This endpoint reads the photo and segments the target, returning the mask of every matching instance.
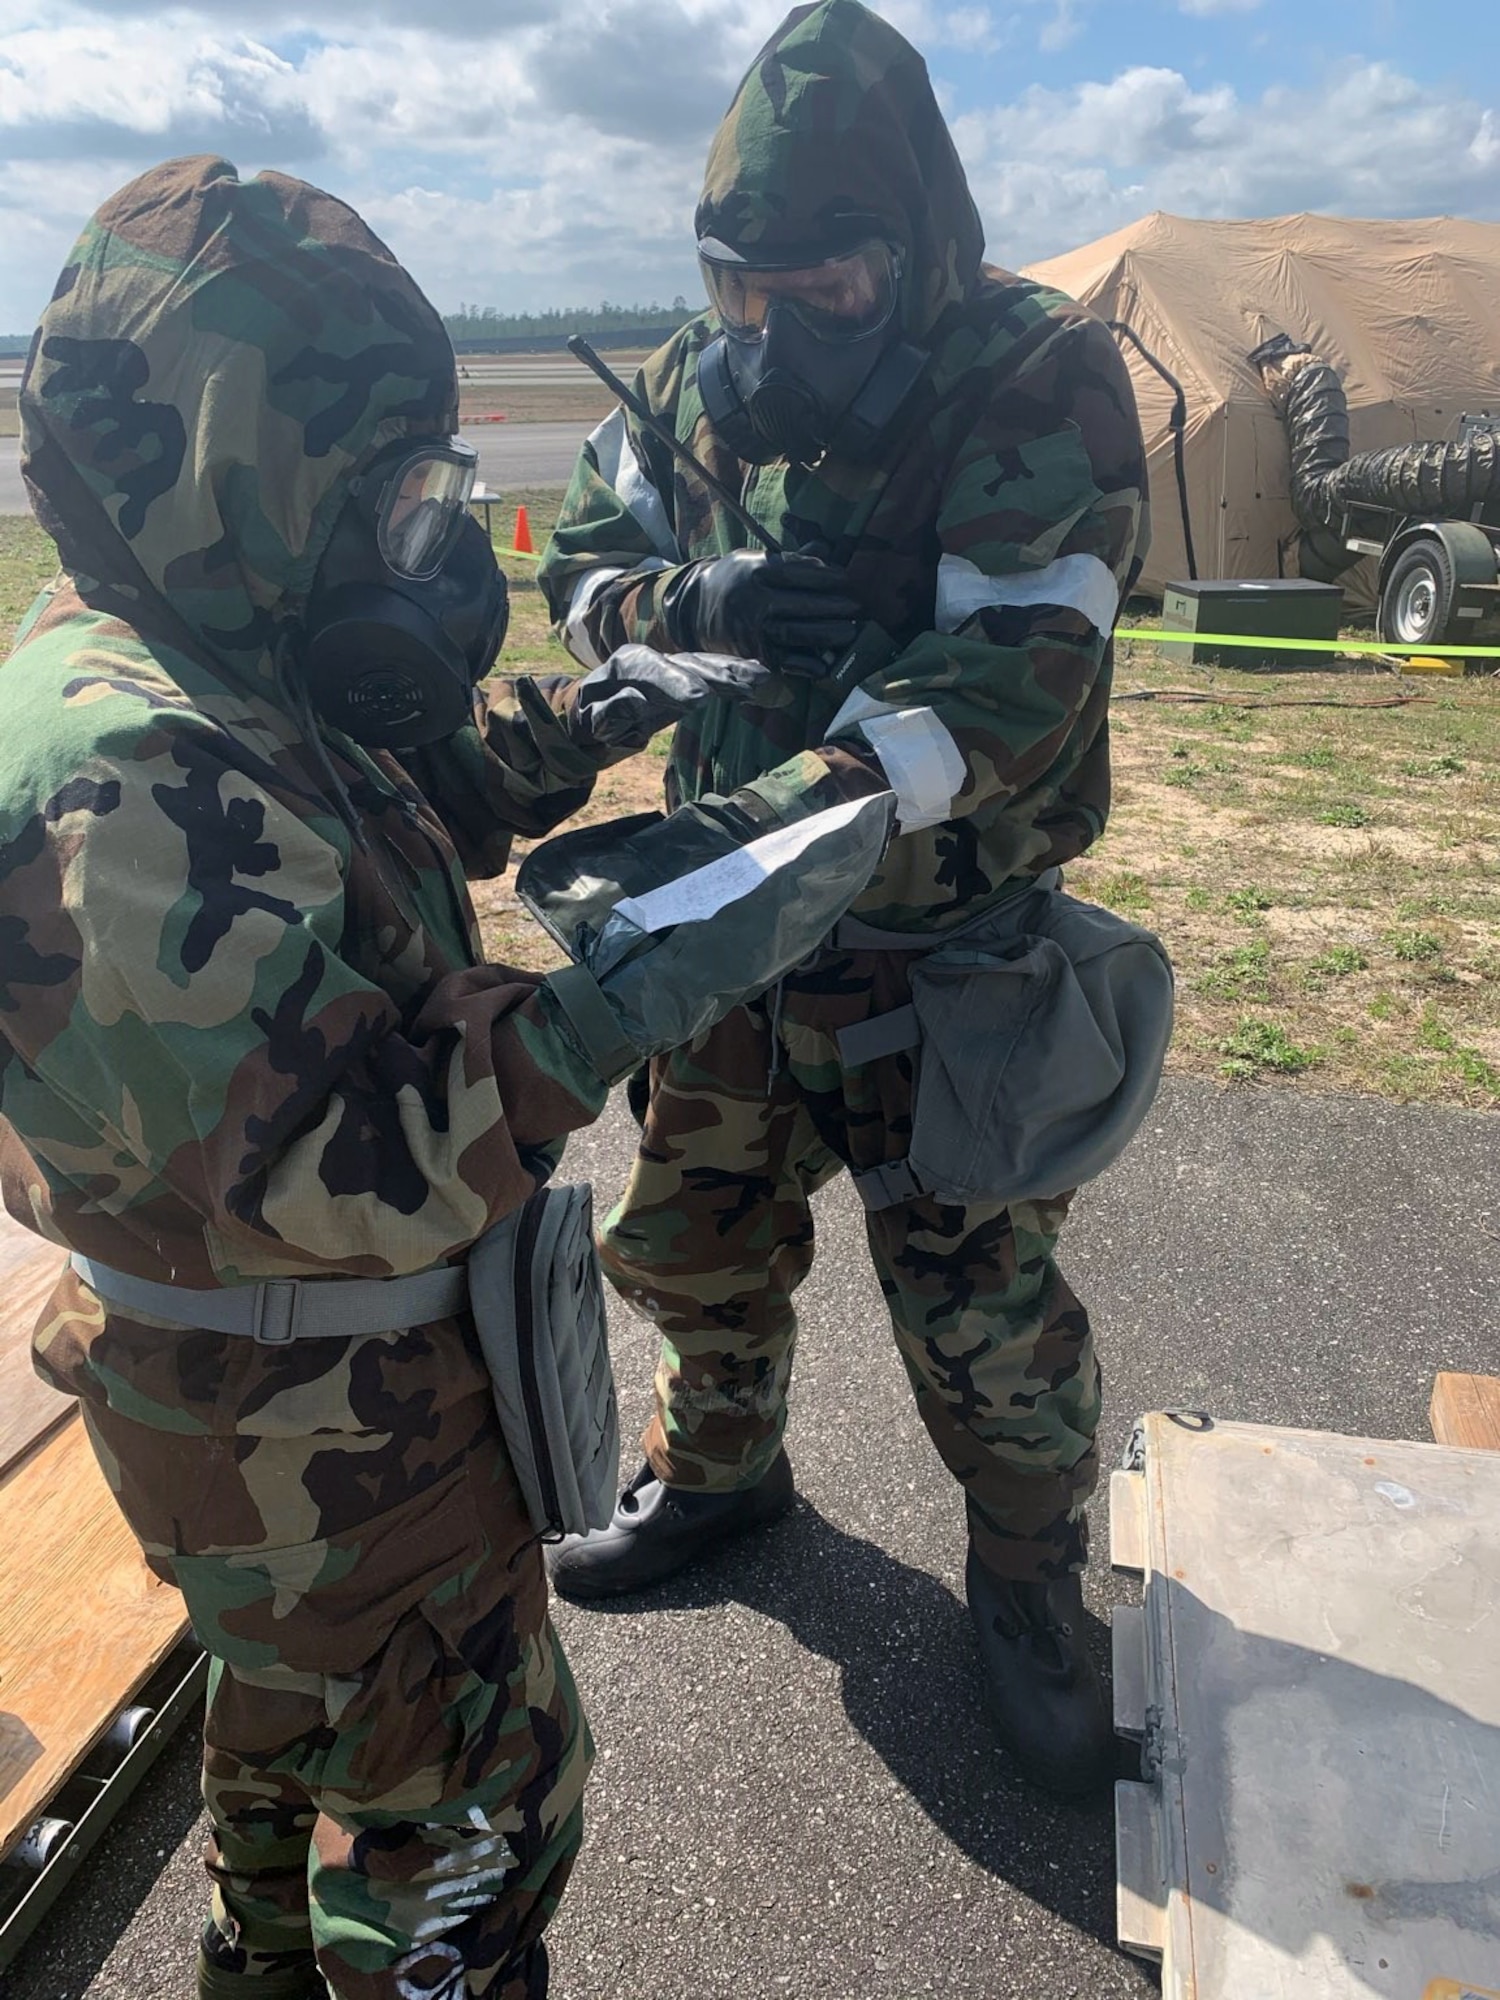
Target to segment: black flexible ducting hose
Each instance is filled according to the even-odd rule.
[[[1476,508],[1500,507],[1500,432],[1479,429],[1462,442],[1420,442],[1350,456],[1347,397],[1336,369],[1282,336],[1251,355],[1287,428],[1291,461],[1291,502],[1322,563],[1337,562],[1336,574],[1360,559],[1339,542],[1344,513],[1351,506],[1368,506],[1406,515],[1455,519],[1470,516]]]
[[[1261,374],[1286,426],[1291,464],[1291,503],[1302,528],[1298,566],[1301,577],[1330,584],[1362,560],[1358,552],[1347,549],[1325,507],[1333,479],[1345,466],[1351,456],[1347,399],[1337,372],[1309,355],[1290,376],[1274,376],[1274,367],[1284,367],[1288,351],[1273,346],[1267,353]]]
[[[1180,382],[1151,351],[1129,324],[1118,320],[1106,322],[1111,331],[1129,341],[1142,358],[1172,390],[1174,399],[1169,425],[1173,433],[1173,450],[1189,579],[1197,581],[1198,575],[1191,525],[1185,458],[1185,432],[1187,409],[1185,393]]]

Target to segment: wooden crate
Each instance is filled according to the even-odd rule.
[[[0,1477],[44,1435],[74,1413],[74,1402],[42,1382],[31,1365],[31,1333],[63,1263],[63,1252],[24,1229],[0,1209]]]
[[[72,1398],[59,1395],[36,1379],[28,1358],[31,1329],[60,1268],[61,1254],[0,1215],[0,1616],[0,1857],[16,1844],[188,1629],[181,1596],[151,1576],[99,1470]]]
[[[1500,1450],[1500,1378],[1442,1372],[1436,1378],[1430,1408],[1430,1420],[1434,1438],[1440,1444],[1462,1448]]]

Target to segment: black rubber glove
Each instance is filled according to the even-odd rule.
[[[644,749],[659,732],[714,695],[746,696],[770,677],[768,671],[758,660],[699,653],[664,654],[634,643],[620,649],[577,683],[574,698],[564,712],[569,733],[579,745],[631,750]]]
[[[701,650],[759,660],[777,672],[817,678],[826,675],[853,644],[863,620],[845,572],[812,556],[744,550],[689,564],[677,571],[662,593],[658,610],[674,649]]]

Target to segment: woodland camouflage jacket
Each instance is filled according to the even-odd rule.
[[[274,173],[242,185],[226,162],[201,157],[154,170],[106,204],[79,242],[38,331],[23,390],[24,468],[38,516],[60,544],[66,576],[33,610],[0,681],[0,1187],[11,1214],[50,1237],[137,1275],[196,1287],[304,1272],[388,1276],[452,1260],[548,1172],[561,1136],[598,1113],[605,1090],[557,1028],[549,991],[527,975],[483,964],[463,868],[498,870],[510,831],[540,834],[585,798],[592,772],[561,733],[543,749],[505,683],[492,683],[481,726],[403,765],[318,732],[280,670],[282,624],[307,588],[358,461],[392,440],[456,427],[456,373],[444,328],[409,278],[348,208]]]
[[[923,382],[873,465],[826,459],[815,468],[742,465],[712,433],[698,392],[698,357],[719,329],[709,314],[691,321],[644,365],[636,384],[646,401],[786,546],[818,545],[847,567],[865,611],[898,642],[894,662],[862,684],[866,702],[932,710],[950,783],[945,821],[898,838],[855,914],[892,929],[938,929],[973,913],[1015,881],[1080,854],[1101,832],[1108,809],[1109,633],[1147,545],[1144,451],[1128,373],[1105,326],[1062,296],[981,264],[982,228],[921,59],[900,35],[855,0],[797,7],[749,72],[712,147],[697,229],[738,244],[807,245],[841,212],[877,215],[904,259],[903,334],[930,354]],[[574,654],[591,662],[627,639],[662,644],[656,610],[669,567],[747,545],[747,534],[661,444],[618,410],[585,446],[541,573],[555,617]],[[804,749],[826,743],[870,755],[854,711],[824,685],[786,680],[777,706],[711,702],[678,727],[667,783],[671,800],[731,789]]]

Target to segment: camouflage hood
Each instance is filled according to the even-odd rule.
[[[983,248],[983,228],[921,56],[898,32],[856,0],[820,0],[794,9],[751,66],[713,143],[696,220],[697,235],[718,237],[737,248],[800,249],[834,240],[852,219],[874,217],[905,255],[904,331],[917,338],[928,334],[947,306],[964,297],[978,277]]]
[[[344,203],[274,172],[242,184],[229,162],[206,156],[172,161],[141,176],[103,205],[76,244],[34,338],[21,394],[23,471],[36,513],[89,605],[182,641],[236,679],[268,670],[279,620],[305,595],[359,460],[400,436],[446,433],[457,427],[457,387],[452,349],[439,317],[392,255]]]

